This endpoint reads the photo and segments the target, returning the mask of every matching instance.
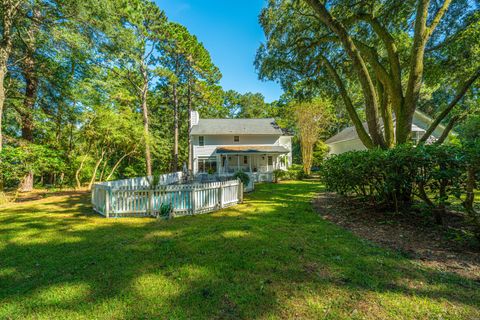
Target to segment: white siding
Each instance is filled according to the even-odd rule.
[[[288,165],[289,167],[292,163],[292,137],[290,136],[281,136],[279,139],[279,144],[280,146],[284,146],[289,152],[287,156],[288,158]]]
[[[292,162],[292,155],[291,151],[292,147],[291,141],[291,137],[287,136],[271,135],[239,135],[239,141],[234,143],[234,135],[204,135],[204,146],[199,146],[199,136],[192,136],[193,152],[193,171],[198,173],[198,159],[208,157],[217,157],[217,168],[220,168],[220,156],[214,154],[217,147],[238,146],[282,146],[289,150],[288,157],[288,166],[290,166]],[[267,167],[267,155],[251,155],[248,160],[253,163],[249,163],[246,168],[254,167],[258,169]],[[274,155],[275,163],[278,163],[278,156]],[[234,160],[232,157],[233,164],[237,164],[236,155]]]
[[[230,146],[246,146],[250,145],[265,146],[269,146],[280,145],[279,141],[282,137],[275,135],[239,135],[239,142],[234,142],[234,135],[208,135],[204,137],[204,146],[199,146],[199,140],[198,136],[192,136],[192,140],[195,158],[200,157],[212,156],[214,152],[217,147]]]
[[[366,148],[363,144],[360,139],[355,139],[331,144],[329,145],[330,149],[330,154],[340,154],[348,151],[359,150],[366,150]]]

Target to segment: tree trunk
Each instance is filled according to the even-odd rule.
[[[79,178],[80,174],[81,171],[85,162],[87,157],[88,157],[88,153],[86,154],[85,154],[81,162],[79,167],[76,171],[75,173],[75,177],[77,189],[80,189],[81,187],[81,182]]]
[[[32,143],[34,139],[33,135],[34,127],[33,114],[34,116],[34,109],[37,98],[38,86],[38,77],[36,67],[35,55],[36,51],[36,37],[39,30],[39,20],[41,14],[39,8],[35,6],[32,13],[32,23],[27,32],[27,37],[24,42],[26,46],[25,54],[25,58],[22,64],[22,69],[26,86],[23,106],[20,111],[22,138],[30,143]],[[30,171],[24,178],[20,186],[20,190],[23,192],[28,192],[33,190],[33,184],[34,180],[33,171]]]
[[[173,126],[174,134],[174,143],[173,150],[172,169],[173,173],[178,171],[178,156],[179,124],[179,118],[178,101],[178,97],[177,88],[176,84],[173,84],[173,94],[174,116]]]
[[[374,147],[373,141],[365,129],[361,120],[356,111],[344,85],[340,77],[335,69],[328,59],[324,56],[320,54],[320,58],[326,66],[327,70],[334,80],[345,105],[345,107],[350,118],[356,129],[359,138],[366,148],[370,149]]]
[[[144,82],[141,93],[141,104],[143,116],[144,128],[145,151],[146,167],[146,175],[151,177],[152,173],[152,166],[150,146],[149,123],[149,119],[147,102],[148,86],[148,76],[146,68],[142,63],[141,70]]]
[[[457,90],[457,94],[454,98],[449,104],[435,119],[431,124],[425,133],[421,138],[419,142],[421,143],[425,143],[438,126],[447,116],[450,113],[472,85],[480,76],[480,68],[478,68],[466,82]]]
[[[23,192],[29,192],[33,190],[33,182],[34,178],[33,173],[31,170],[27,175],[25,175],[21,182],[18,188],[18,191]]]
[[[191,87],[191,81],[189,81],[188,89],[187,94],[188,115],[188,128],[187,133],[188,137],[188,169],[190,173],[193,169],[193,163],[192,152],[193,154],[192,146],[192,142],[190,134],[191,130],[191,112],[193,111],[192,106],[192,99],[191,94],[192,96]]]
[[[114,165],[111,171],[108,176],[107,175],[106,181],[109,181],[112,176],[117,168],[123,160],[125,158],[133,153],[135,151],[131,151],[131,152],[124,154]]]
[[[379,118],[378,113],[378,101],[375,89],[367,67],[359,51],[343,25],[331,15],[324,4],[318,0],[306,0],[317,14],[319,19],[323,23],[333,32],[338,36],[346,52],[352,61],[354,69],[359,79],[362,89],[365,101],[365,110],[369,132],[375,146],[381,147],[385,147],[385,142],[378,123]]]
[[[428,14],[429,0],[418,0],[416,11],[416,15],[413,44],[410,56],[410,66],[409,75],[405,97],[404,106],[397,115],[396,125],[396,138],[397,144],[401,144],[406,143],[410,139],[413,116],[417,104],[422,83],[424,64],[424,54],[427,37],[428,29],[426,25]]]
[[[0,152],[2,151],[3,145],[2,123],[3,115],[3,108],[5,100],[5,98],[4,79],[7,71],[6,66],[6,61],[2,66],[2,61],[0,61]]]
[[[99,181],[103,181],[103,177],[105,173],[106,167],[108,164],[108,160],[110,159],[106,158],[104,162],[102,168],[99,179]]]
[[[0,152],[2,151],[3,145],[2,122],[4,105],[5,101],[5,86],[4,81],[6,76],[7,70],[7,63],[11,52],[12,46],[12,29],[14,20],[16,15],[17,15],[20,4],[20,1],[7,0],[3,0],[2,7],[3,14],[2,17],[3,18],[1,22],[2,36],[0,43]]]
[[[105,152],[103,149],[101,155],[94,168],[94,170],[90,181],[88,186],[88,190],[91,190],[91,188],[96,179],[96,177],[97,171],[100,165],[103,160],[105,153]]]

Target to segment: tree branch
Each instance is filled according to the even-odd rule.
[[[343,46],[353,63],[354,68],[359,78],[365,98],[365,108],[368,127],[372,140],[376,146],[385,147],[385,142],[379,127],[378,118],[378,104],[377,95],[367,67],[359,51],[343,25],[339,21],[335,19],[320,0],[306,0],[306,1],[316,13],[319,20],[323,23],[333,32],[338,36]]]
[[[363,124],[358,115],[342,81],[336,70],[329,60],[324,56],[320,54],[320,58],[325,66],[326,66],[327,70],[334,80],[341,95],[350,118],[352,121],[359,137],[363,144],[369,149],[371,149],[375,146],[371,138],[368,134],[363,125]]]
[[[426,36],[425,34],[426,39],[424,40],[428,40],[428,39],[434,31],[439,23],[443,16],[446,12],[451,2],[451,0],[444,0],[444,2],[442,6],[440,7],[430,25],[427,29]]]
[[[425,143],[430,136],[435,130],[437,127],[452,110],[465,94],[473,83],[480,77],[480,66],[474,73],[459,89],[455,97],[450,103],[439,115],[431,124],[425,133],[418,142],[420,143]]]

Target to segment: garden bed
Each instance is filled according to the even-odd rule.
[[[314,201],[314,205],[318,212],[326,219],[349,230],[356,235],[374,242],[385,247],[400,251],[409,257],[420,262],[425,265],[444,271],[453,272],[480,282],[480,262],[479,245],[469,233],[467,227],[464,223],[464,218],[460,213],[450,212],[445,216],[444,226],[435,225],[431,218],[422,216],[415,212],[398,214],[382,211],[357,200],[336,195],[335,193],[321,193]]]

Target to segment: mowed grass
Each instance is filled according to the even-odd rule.
[[[88,196],[53,197],[27,203],[0,207],[0,318],[22,319],[26,318],[45,319],[119,319],[142,318],[178,319],[237,319],[241,318],[274,319],[280,318],[313,319],[472,319],[480,317],[480,284],[458,276],[422,267],[394,252],[379,248],[321,219],[311,206],[311,198],[323,188],[318,182],[307,181],[258,185],[256,191],[246,197],[246,203],[211,214],[160,221],[153,219],[104,219],[92,213]]]

